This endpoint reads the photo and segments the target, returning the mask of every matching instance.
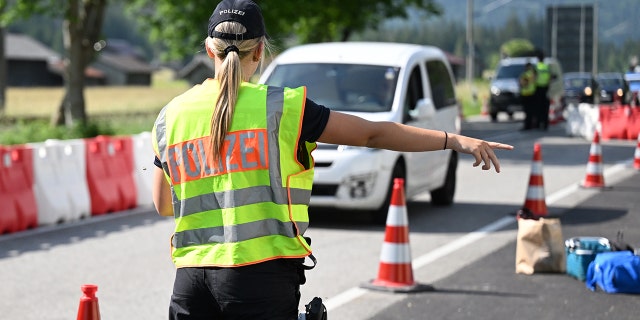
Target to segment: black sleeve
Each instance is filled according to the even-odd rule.
[[[322,133],[329,119],[330,109],[316,103],[309,99],[306,99],[302,128],[301,137],[302,141],[315,142]],[[154,161],[154,165],[162,169],[162,164],[156,155]]]
[[[155,156],[154,161],[154,165],[157,166],[157,167],[162,169],[163,167],[162,168],[162,164],[161,162],[157,156]]]
[[[329,119],[330,109],[318,104],[309,99],[306,99],[305,109],[303,119],[301,138],[304,141],[311,142],[315,142],[320,136],[324,130]]]

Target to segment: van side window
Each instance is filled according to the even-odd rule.
[[[440,109],[455,104],[456,100],[455,93],[450,74],[446,66],[442,61],[437,60],[427,61],[426,65],[432,96],[433,103],[436,109]]]
[[[424,99],[424,95],[423,84],[420,69],[421,68],[417,65],[412,69],[407,87],[406,97],[404,102],[403,123],[408,122],[411,118],[408,113],[409,110],[413,110],[417,106],[417,102],[421,99]]]

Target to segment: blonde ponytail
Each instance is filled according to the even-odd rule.
[[[243,80],[243,73],[241,65],[241,61],[246,55],[251,54],[257,46],[266,41],[265,37],[246,40],[229,40],[209,37],[206,44],[217,57],[222,60],[220,70],[216,70],[217,79],[220,85],[219,92],[215,105],[215,108],[210,122],[211,130],[211,147],[213,158],[217,163],[221,158],[225,139],[230,127],[241,84]],[[241,34],[247,31],[245,27],[236,22],[229,21],[223,22],[216,26],[215,30],[219,32],[233,34]]]

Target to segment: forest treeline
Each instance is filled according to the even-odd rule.
[[[349,40],[362,41],[368,40],[425,44],[437,46],[460,57],[465,57],[467,51],[465,22],[431,16],[423,20],[407,20],[393,19],[381,23],[377,29],[371,29],[353,34]],[[507,16],[503,25],[474,25],[475,51],[479,76],[483,70],[493,70],[500,57],[500,48],[504,43],[514,39],[526,39],[539,48],[544,48],[544,19],[531,15],[523,17],[513,14]],[[115,2],[107,11],[103,32],[105,39],[119,39],[126,40],[143,56],[150,62],[161,63],[158,58],[162,48],[150,42],[140,28],[136,19],[127,15],[122,5]],[[640,55],[640,41],[636,39],[609,39],[599,36],[598,51],[598,71],[618,71],[623,72],[628,69],[631,59]],[[61,21],[46,17],[34,16],[27,20],[14,23],[8,27],[9,32],[24,33],[32,36],[57,51],[62,53],[62,44]],[[180,61],[172,61],[175,66],[190,60],[191,56],[186,56]],[[612,26],[603,26],[601,21],[600,28],[609,28]]]

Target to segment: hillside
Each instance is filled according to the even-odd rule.
[[[508,0],[474,0],[474,24],[493,27],[503,26],[509,17],[515,14],[523,20],[530,16],[538,18],[546,16],[546,7],[551,6],[594,4],[598,13],[598,36],[601,41],[620,44],[627,40],[640,40],[640,5],[637,0]],[[467,11],[467,0],[434,0],[444,9],[444,14],[440,19],[465,23]]]

